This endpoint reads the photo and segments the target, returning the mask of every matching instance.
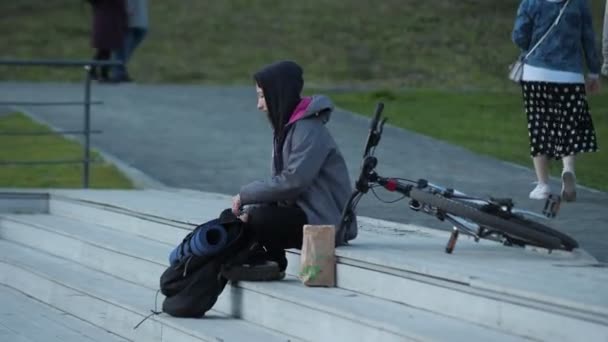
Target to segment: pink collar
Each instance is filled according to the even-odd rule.
[[[288,125],[300,119],[304,116],[309,105],[312,101],[312,97],[304,97],[299,103],[296,107],[292,114],[288,123]]]

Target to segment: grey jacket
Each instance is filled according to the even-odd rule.
[[[287,135],[282,149],[284,165],[283,170],[279,173],[273,168],[271,178],[254,182],[242,187],[240,193],[242,205],[270,203],[296,204],[306,213],[309,224],[328,224],[336,226],[336,245],[341,245],[357,237],[357,224],[355,219],[345,232],[338,231],[341,219],[342,211],[352,191],[352,184],[345,161],[336,143],[325,125],[329,120],[334,105],[328,97],[318,95],[313,97],[303,116],[293,123]]]

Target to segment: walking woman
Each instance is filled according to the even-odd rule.
[[[87,0],[90,4],[92,8],[92,38],[91,40],[92,46],[96,51],[93,58],[99,61],[109,61],[112,56],[112,51],[122,48],[127,26],[127,17],[125,0]],[[91,77],[102,82],[110,82],[110,67],[106,66],[99,67],[99,71],[95,66],[91,70]]]
[[[587,93],[599,92],[600,85],[599,77],[601,66],[600,57],[596,46],[591,14],[587,0],[523,0],[519,6],[512,35],[513,42],[526,54],[532,51],[525,59],[521,85],[523,93],[524,106],[527,116],[531,155],[539,184],[528,194],[531,199],[546,199],[551,192],[548,182],[549,174],[549,159],[561,160],[563,165],[561,196],[566,201],[575,201],[576,195],[575,157],[579,153],[597,151],[598,147],[596,136],[587,100]],[[585,76],[585,66],[589,70],[589,74]]]

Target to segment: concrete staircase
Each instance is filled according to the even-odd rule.
[[[82,335],[85,341],[405,341],[508,341],[531,340],[569,341],[608,341],[608,271],[582,250],[566,253],[508,248],[489,242],[476,243],[462,238],[452,256],[442,252],[448,236],[443,232],[361,218],[362,234],[352,245],[338,249],[337,288],[306,288],[297,279],[299,251],[289,251],[288,279],[278,282],[242,282],[227,286],[214,308],[205,319],[176,319],[163,314],[151,317],[134,329],[163,299],[157,292],[160,274],[167,268],[169,251],[197,224],[215,217],[229,202],[226,196],[185,191],[80,191],[54,190],[50,194],[22,193],[0,194],[0,266],[0,296],[6,304],[0,312],[0,341],[17,341],[68,340]],[[23,318],[29,311],[48,318],[32,322]]]

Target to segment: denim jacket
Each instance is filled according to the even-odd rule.
[[[558,24],[524,62],[529,65],[554,70],[581,73],[585,73],[585,62],[590,74],[596,75],[600,73],[601,63],[599,53],[596,44],[591,15],[587,0],[570,0]],[[522,50],[522,54],[526,54],[546,32],[556,19],[565,1],[533,0],[522,0],[518,10],[512,34],[512,41]]]

